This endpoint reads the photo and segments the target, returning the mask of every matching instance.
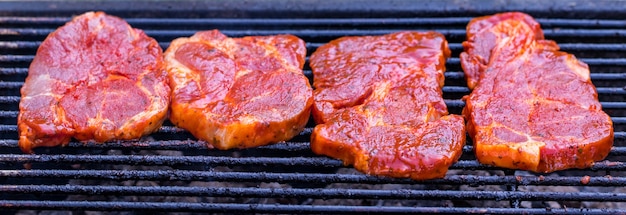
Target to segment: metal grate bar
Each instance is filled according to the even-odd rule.
[[[599,72],[595,73],[593,71],[590,75],[592,80],[598,80],[598,81],[602,80],[615,81],[626,80],[626,73],[603,73]],[[0,68],[0,75],[26,75],[28,71],[28,68]],[[460,79],[464,78],[464,73],[457,71],[446,71],[445,74],[446,79]],[[311,74],[311,70],[304,70],[305,74]]]
[[[258,29],[252,30],[242,30],[226,29],[220,31],[227,35],[232,36],[263,35],[290,34],[302,37],[338,37],[348,35],[360,36],[363,35],[380,35],[398,31],[398,29],[382,29],[369,29],[365,30],[357,29],[336,29],[332,30],[322,29],[300,29],[278,30],[262,30]],[[620,29],[567,29],[562,28],[558,29],[545,29],[544,34],[547,38],[554,37],[570,37],[574,35],[577,37],[585,38],[608,37],[617,37],[621,38],[626,36],[626,30]],[[53,28],[38,28],[34,29],[28,28],[0,28],[0,35],[41,36],[46,36],[54,30]],[[145,33],[152,36],[161,36],[176,37],[193,35],[201,28],[196,30],[144,30]],[[455,29],[410,29],[413,30],[433,30],[452,37],[465,37],[465,30]]]
[[[28,68],[0,68],[0,75],[14,75],[27,74],[28,70]]]
[[[605,102],[601,101],[600,103],[601,103],[603,109],[622,109],[626,108],[626,102]]]
[[[23,82],[0,82],[0,89],[16,89],[21,88],[21,87],[23,84]]]
[[[9,118],[14,118],[18,116],[19,112],[20,111],[0,111],[0,117]],[[614,124],[626,124],[626,117],[611,117],[612,120]],[[173,131],[171,132],[182,132],[182,131],[177,129],[174,131],[175,127],[171,127],[171,128]],[[170,127],[166,126],[164,126],[168,129],[170,129]],[[310,133],[309,131],[308,133]]]
[[[17,125],[0,125],[0,132],[16,132],[17,130]]]
[[[199,156],[171,156],[149,155],[31,155],[5,154],[0,156],[0,162],[18,162],[22,163],[39,162],[47,162],[88,163],[102,163],[117,164],[140,165],[218,165],[232,166],[239,165],[269,166],[273,165],[294,166],[329,167],[339,168],[344,166],[341,161],[324,157],[292,157],[286,158],[264,157],[231,157]],[[490,169],[491,167],[481,164],[476,161],[464,161],[462,160],[451,166],[452,169]],[[618,163],[612,163],[609,165],[602,163],[596,163],[592,168],[601,169],[607,169],[624,168],[626,164]]]
[[[184,129],[172,126],[161,126],[161,128],[156,132],[159,133],[187,133]],[[0,125],[0,132],[13,132],[17,131],[17,125]],[[625,132],[618,131],[614,132],[614,137],[617,139],[626,139],[626,132]],[[311,133],[313,129],[313,128],[308,127],[310,128],[304,128],[304,130],[298,135],[307,135]]]
[[[604,109],[622,109],[626,108],[626,102],[604,102],[600,102]],[[20,98],[19,96],[0,96],[0,103],[17,103],[19,102]],[[448,107],[448,108],[453,107],[458,107],[462,108],[464,106],[464,102],[460,100],[456,100],[444,99],[444,101]],[[170,131],[169,129],[170,128],[166,128],[166,131]],[[172,129],[171,131],[176,131],[176,129]]]
[[[605,44],[574,43],[559,43],[559,47],[564,50],[587,51],[619,51],[626,50],[626,44],[615,43]],[[10,42],[0,41],[0,49],[10,50],[15,49],[36,49],[42,43],[37,41],[18,41]],[[449,48],[453,50],[462,50],[462,46],[461,43],[449,43]],[[324,44],[325,43],[306,43],[307,49],[315,49]],[[161,47],[166,48],[169,46],[169,42],[159,42]]]
[[[626,58],[579,58],[577,59],[591,66],[605,66],[609,65],[618,66],[626,65]],[[450,58],[445,62],[448,64],[453,64],[455,65],[460,64],[460,59],[455,57],[451,58]]]
[[[626,90],[622,87],[597,87],[596,89],[598,94],[603,95],[626,95]],[[462,93],[469,94],[470,92],[469,88],[462,86],[444,86],[443,88],[443,92],[446,93]],[[2,85],[0,85],[1,89]]]
[[[596,70],[595,69],[596,72],[592,71],[592,73],[590,73],[590,76],[593,81],[617,81],[626,80],[626,73],[602,73]],[[460,79],[464,78],[464,74],[463,72],[453,71],[446,71],[445,74],[445,78],[448,79]]]
[[[348,199],[352,198],[363,199],[418,199],[422,200],[429,199],[472,200],[494,200],[498,201],[518,199],[524,201],[541,201],[546,200],[569,201],[608,201],[621,202],[626,201],[626,194],[622,193],[572,192],[543,192],[539,193],[518,191],[457,191],[435,190],[416,190],[406,189],[384,190],[352,189],[282,188],[270,188],[210,187],[152,186],[92,186],[70,185],[0,185],[0,193],[46,194],[66,194],[89,195],[128,195],[151,196],[200,196],[223,197],[248,197],[271,198],[313,198],[336,199]]]
[[[0,177],[15,178],[54,178],[77,179],[135,180],[200,181],[254,182],[302,183],[326,184],[333,183],[352,183],[375,184],[383,183],[406,184],[415,184],[416,181],[408,179],[395,179],[357,174],[334,174],[312,173],[282,173],[260,172],[226,172],[179,170],[0,170]],[[423,184],[462,185],[476,186],[483,185],[531,185],[554,186],[626,186],[626,177],[594,176],[585,177],[567,176],[490,176],[468,175],[449,175],[444,178],[419,182]]]
[[[234,157],[212,156],[172,156],[150,155],[70,155],[66,154],[62,155],[43,155],[21,154],[0,154],[0,162],[36,162],[45,163],[49,162],[84,163],[101,163],[116,164],[139,165],[221,165],[232,166],[239,165],[270,166],[274,165],[295,166],[328,167],[341,167],[343,166],[341,161],[323,157]],[[464,164],[467,166],[478,165],[476,164]]]
[[[318,18],[306,19],[274,19],[270,18],[260,19],[235,19],[213,18],[209,19],[177,18],[162,19],[140,18],[127,18],[126,20],[132,25],[141,25],[162,26],[169,27],[173,26],[202,25],[214,25],[218,24],[239,25],[247,26],[254,25],[266,26],[287,25],[291,26],[296,25],[302,25],[306,26],[315,25],[347,25],[351,26],[366,25],[379,25],[383,24],[388,25],[464,25],[475,17],[440,17],[436,18],[356,18],[322,19]],[[626,23],[620,20],[598,19],[546,19],[538,18],[537,20],[545,27],[561,26],[564,27],[592,27],[621,28],[626,27]],[[68,17],[0,17],[0,23],[7,24],[26,24],[49,25],[61,25],[72,19]]]
[[[430,214],[440,213],[449,214],[548,214],[621,214],[626,213],[625,209],[570,209],[534,208],[486,208],[416,207],[386,206],[347,206],[299,205],[265,204],[240,204],[218,203],[199,203],[165,202],[112,202],[90,201],[37,201],[15,200],[0,200],[0,207],[18,209],[22,208],[46,210],[52,209],[57,210],[67,210],[72,209],[105,211],[126,211],[130,210],[153,211],[164,211],[205,212],[244,212],[267,213],[325,213],[342,214],[346,213],[353,214],[357,212],[362,213],[409,214],[421,213]]]
[[[580,58],[578,59],[592,66],[604,66],[608,65],[617,66],[622,66],[626,65],[626,58]],[[0,55],[0,63],[5,62],[31,62],[35,55]],[[459,58],[455,57],[447,59],[446,64],[459,64],[460,62]]]
[[[157,132],[160,133],[179,133],[186,132],[184,129],[172,126],[161,126]],[[17,125],[0,125],[0,132],[5,131],[17,131]],[[2,101],[2,97],[0,97],[0,102]]]
[[[84,143],[80,142],[71,142],[64,148],[86,148],[109,149],[130,149],[128,148],[147,150],[174,150],[197,149],[208,149],[206,142],[195,140],[169,140],[165,141],[121,141],[102,143],[88,142]],[[244,149],[250,151],[263,150],[269,150],[305,153],[310,153],[310,146],[309,142],[284,142],[280,143],[248,149]],[[626,146],[614,146],[608,155],[619,156],[626,155]],[[18,140],[0,140],[0,147],[13,148],[17,148]],[[473,146],[469,145],[466,145],[462,148],[464,153],[473,153]],[[85,162],[102,162],[91,159]],[[17,161],[25,162],[15,158],[8,158]],[[618,138],[625,138],[621,132]]]
[[[20,101],[20,97],[18,96],[0,96],[0,104],[3,103],[18,103]]]
[[[158,133],[181,133],[186,132],[184,129],[172,126],[161,126],[157,132]],[[0,132],[4,131],[5,132],[13,132],[17,131],[17,125],[0,125]],[[614,136],[618,139],[622,139],[626,138],[626,132],[624,132],[616,131]],[[306,135],[311,133],[313,128],[308,127],[310,128],[304,128],[304,130],[298,135]]]
[[[0,117],[5,118],[10,118],[17,117],[19,112],[17,111],[0,111]]]
[[[208,149],[206,142],[194,140],[170,140],[166,141],[122,141],[102,143],[88,142],[84,143],[78,142],[71,142],[64,148],[87,148],[110,149],[130,149],[128,148],[146,150],[174,150],[197,149]],[[265,150],[284,151],[289,152],[310,153],[310,146],[309,142],[284,142],[265,146],[262,146],[250,149],[244,149],[250,151]],[[608,155],[619,156],[626,155],[626,146],[614,146]],[[0,147],[13,148],[17,148],[18,140],[0,140]],[[465,145],[463,148],[463,153],[473,153],[473,146],[469,145]],[[16,158],[7,158],[15,160],[13,162],[26,162]],[[90,159],[85,162],[95,163],[93,162],[105,162],[103,161],[94,161],[94,159]],[[58,158],[56,162],[60,162]]]
[[[70,142],[65,148],[88,148],[111,149],[128,149],[130,148],[135,149],[158,150],[172,150],[195,149],[200,149],[207,150],[207,143],[202,141],[190,140],[167,140],[165,141],[122,141],[108,142],[104,144],[100,143],[90,142],[83,143],[79,142]],[[310,146],[308,142],[286,142],[266,146],[262,146],[247,150],[276,150],[296,152],[306,151],[310,153]],[[17,148],[18,140],[0,140],[0,147]]]

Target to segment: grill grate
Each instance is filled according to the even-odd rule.
[[[447,5],[446,1],[435,1],[430,7],[408,6],[400,0],[397,5],[379,5],[336,8],[323,3],[303,1],[311,10],[273,8],[270,3],[258,3],[239,6],[228,3],[218,6],[193,1],[178,8],[165,1],[158,3],[134,3],[140,7],[130,7],[126,1],[116,6],[80,3],[52,7],[45,2],[40,6],[14,2],[0,2],[0,150],[0,206],[7,212],[36,213],[49,210],[62,211],[115,211],[257,213],[427,213],[465,214],[470,213],[515,214],[525,213],[538,214],[566,213],[571,214],[626,214],[626,139],[626,54],[626,22],[618,7],[602,1],[593,7],[583,1],[566,9],[552,5],[545,7],[511,5],[504,7],[492,2],[481,6]],[[73,142],[62,148],[38,148],[35,155],[24,154],[18,149],[16,120],[21,87],[37,48],[46,35],[76,15],[95,7],[125,18],[132,25],[158,40],[164,49],[173,38],[192,35],[196,31],[217,28],[229,36],[263,35],[287,33],[296,35],[305,40],[309,54],[329,40],[346,35],[373,35],[405,30],[435,30],[445,34],[455,57],[448,60],[444,98],[451,113],[459,114],[464,104],[459,98],[469,93],[458,60],[465,34],[465,25],[474,15],[495,13],[494,8],[524,9],[537,17],[548,39],[556,40],[562,49],[572,53],[590,65],[592,82],[596,85],[603,108],[611,117],[615,125],[615,144],[607,159],[586,170],[571,170],[542,175],[481,165],[473,158],[471,141],[466,145],[461,160],[452,166],[446,178],[420,182],[404,179],[392,179],[364,175],[342,165],[340,161],[315,155],[309,149],[309,139],[313,124],[309,123],[301,134],[287,142],[250,149],[221,151],[207,148],[204,142],[195,140],[190,134],[167,123],[153,135],[137,141],[120,141],[103,144]],[[311,69],[305,66],[305,76],[312,78]],[[201,5],[206,11],[193,9],[192,4]]]

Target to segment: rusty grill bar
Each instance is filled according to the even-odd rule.
[[[79,3],[65,5],[42,1],[33,4],[9,1],[0,3],[0,205],[7,212],[19,212],[23,210],[100,211],[257,213],[427,213],[465,214],[470,213],[510,214],[626,214],[626,206],[626,135],[626,15],[621,12],[625,5],[609,1],[601,1],[591,4],[584,1],[574,1],[574,6],[548,2],[543,4],[530,0],[523,4],[499,5],[498,1],[485,1],[480,5],[466,5],[453,1],[434,1],[425,6],[403,1],[387,4],[359,1],[362,5],[333,4],[314,1],[275,0],[263,3],[254,1],[244,4],[189,1],[185,4],[165,1],[118,2],[114,5],[97,2]],[[615,144],[607,159],[585,170],[570,170],[544,175],[485,166],[475,161],[471,141],[466,145],[460,161],[453,165],[446,178],[419,182],[406,179],[391,179],[364,175],[342,165],[341,161],[315,155],[309,149],[309,138],[314,123],[310,122],[301,134],[287,142],[250,149],[221,151],[207,148],[206,143],[194,139],[190,134],[167,123],[156,133],[142,140],[112,142],[104,144],[72,142],[65,147],[35,149],[36,154],[23,154],[17,146],[17,118],[21,87],[37,48],[46,35],[76,15],[89,10],[101,10],[123,17],[134,27],[142,29],[166,48],[172,39],[193,34],[197,31],[217,28],[229,36],[263,35],[287,33],[298,36],[307,42],[308,54],[331,39],[347,35],[375,35],[404,30],[435,30],[445,34],[455,57],[448,59],[444,97],[451,113],[459,114],[464,105],[460,98],[468,93],[458,59],[465,35],[465,26],[472,17],[510,10],[522,10],[535,16],[544,29],[546,38],[556,40],[562,49],[575,55],[590,66],[592,80],[596,86],[604,109],[611,117],[615,125]],[[309,67],[305,65],[305,76],[313,78]]]

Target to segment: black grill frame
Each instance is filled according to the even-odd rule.
[[[483,1],[479,3],[447,0],[415,2],[405,1],[380,2],[361,0],[349,3],[334,3],[310,0],[298,1],[236,1],[187,1],[183,3],[171,1],[59,2],[38,1],[30,2],[0,1],[0,150],[0,207],[7,211],[34,210],[92,211],[259,213],[438,213],[455,214],[478,213],[505,214],[626,214],[626,208],[566,208],[572,202],[612,202],[626,204],[626,195],[615,190],[626,185],[626,89],[626,13],[622,13],[626,5],[617,1],[589,1],[548,2],[533,0],[515,2]],[[369,176],[351,171],[338,160],[317,156],[310,151],[308,140],[313,124],[309,123],[301,134],[288,142],[244,150],[219,151],[207,148],[205,142],[197,141],[187,132],[167,124],[149,138],[137,141],[120,141],[103,144],[73,142],[65,147],[36,149],[35,155],[23,154],[17,147],[16,119],[19,91],[37,47],[46,35],[76,15],[92,10],[100,10],[125,18],[134,27],[141,29],[158,40],[164,49],[174,37],[188,36],[199,30],[218,28],[230,36],[289,33],[305,39],[309,54],[328,40],[347,35],[373,35],[405,30],[435,30],[447,36],[454,57],[448,60],[444,96],[451,113],[459,114],[463,106],[460,96],[468,94],[459,65],[458,55],[465,32],[464,27],[472,17],[506,11],[523,11],[535,16],[542,26],[548,39],[555,39],[563,50],[573,52],[592,69],[591,78],[597,87],[603,107],[611,116],[615,124],[615,145],[606,161],[599,162],[589,169],[560,171],[554,174],[533,174],[481,165],[473,159],[471,141],[465,146],[462,158],[444,179],[417,181]],[[368,200],[361,204],[319,205],[313,200],[347,199]],[[576,187],[581,192],[549,191],[524,191],[521,187],[550,188],[558,186]],[[123,197],[183,197],[174,202],[146,200],[125,201]],[[465,202],[473,200],[508,202],[507,207],[477,206]],[[563,208],[527,206],[523,203],[548,202],[559,201]],[[67,196],[95,196],[111,196],[108,200],[70,200]],[[296,200],[297,204],[252,202],[257,199]],[[130,181],[152,181],[160,184],[155,186],[121,185]],[[200,202],[185,201],[185,197],[212,197],[216,202],[204,199]],[[220,182],[222,186],[196,186],[192,182]],[[454,207],[433,203],[433,199],[450,201]],[[388,200],[399,201],[400,205],[378,205]],[[281,187],[262,187],[268,183],[285,185]],[[463,186],[480,188],[485,190],[462,190]],[[305,67],[305,76],[312,78],[311,70]],[[587,191],[587,187],[604,191]],[[395,185],[390,188],[379,188],[387,185]]]

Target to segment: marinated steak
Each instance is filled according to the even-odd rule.
[[[82,141],[93,140],[99,142],[124,139],[136,139],[159,128],[166,116],[169,102],[169,88],[162,57],[162,51],[157,42],[142,31],[131,27],[124,20],[98,12],[88,12],[75,18],[49,35],[40,46],[30,66],[28,75],[21,90],[20,112],[18,117],[19,145],[24,152],[32,152],[32,148],[40,146],[53,146],[67,144],[72,137]]]
[[[443,177],[450,166],[460,158],[465,140],[465,131],[463,117],[456,115],[449,115],[442,96],[442,89],[444,81],[445,59],[451,55],[443,35],[433,32],[401,32],[380,36],[344,37],[333,41],[318,48],[309,61],[314,74],[314,95],[315,101],[313,113],[317,125],[312,134],[311,145],[313,152],[343,160],[344,164],[352,164],[358,170],[368,174],[396,177],[404,177],[421,180]]]
[[[165,58],[172,91],[172,99],[170,120],[176,125],[189,131],[196,137],[219,149],[244,148],[265,145],[289,139],[301,132],[309,119],[311,106],[313,102],[312,90],[307,78],[303,74],[302,69],[305,62],[306,48],[304,42],[297,37],[289,35],[267,36],[254,36],[239,38],[229,38],[216,30],[199,32],[189,38],[180,38],[173,41],[165,53]]]
[[[561,51],[554,41],[544,40],[540,25],[526,14],[513,12],[498,14],[474,19],[467,25],[467,40],[463,44],[465,51],[460,57],[469,87],[473,89],[472,93],[464,98],[466,103],[463,113],[467,121],[467,129],[473,141],[477,159],[482,163],[501,167],[539,172],[549,172],[571,168],[585,168],[607,156],[613,144],[613,126],[610,117],[603,111],[595,88],[590,79],[590,73],[587,65],[579,61],[572,55]]]

